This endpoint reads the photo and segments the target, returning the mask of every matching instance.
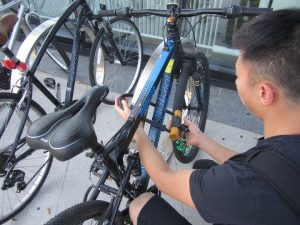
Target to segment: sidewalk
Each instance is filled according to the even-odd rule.
[[[90,179],[89,168],[93,160],[86,157],[84,153],[81,154],[68,161],[64,162],[54,161],[49,174],[43,186],[37,195],[29,205],[18,215],[12,220],[6,223],[8,225],[39,225],[43,224],[58,213],[67,208],[81,202],[86,190],[96,179]],[[254,145],[259,137],[260,127],[257,121],[250,116],[241,105],[236,92],[219,88],[212,86],[210,104],[209,119],[207,122],[206,133],[220,143],[229,148],[242,152],[248,149]],[[95,128],[98,136],[98,141],[101,140],[105,143],[121,126],[123,122],[114,110],[112,106],[101,104],[97,112],[97,120],[95,124]],[[181,213],[194,225],[207,225],[197,212],[197,211],[186,206],[165,196],[171,204]],[[170,166],[175,169],[187,168],[191,168],[192,163],[186,164],[180,164],[172,154],[169,161]],[[48,102],[37,92],[35,92],[34,99],[45,108],[48,112],[53,111]],[[87,85],[77,82],[76,89],[75,98],[80,97],[88,89]],[[169,140],[163,137],[162,146],[158,149],[163,149],[165,155],[169,155],[171,147]],[[201,151],[196,159],[209,157]],[[54,78],[58,81],[65,82],[63,78]],[[103,198],[109,201],[109,197],[103,194]],[[39,76],[49,76],[40,72]]]

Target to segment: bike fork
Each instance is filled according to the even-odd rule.
[[[102,24],[105,31],[105,36],[107,37],[110,44],[112,48],[112,54],[114,53],[122,66],[126,63],[125,62],[122,55],[121,54],[120,50],[117,46],[114,38],[114,34],[111,27],[107,21],[104,21]],[[103,49],[105,54],[106,54],[114,60],[114,55],[109,54],[106,46],[102,43],[101,46]]]
[[[185,103],[185,92],[189,77],[192,71],[191,64],[190,60],[181,64],[181,72],[179,77],[180,81],[177,86],[176,91],[173,110],[174,114],[172,120],[172,127],[170,130],[170,139],[172,140],[176,140],[180,138],[180,126],[182,122],[182,117],[183,117],[182,113],[182,109],[186,107],[187,107]]]

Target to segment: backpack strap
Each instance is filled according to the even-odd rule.
[[[253,170],[276,190],[288,203],[294,210],[300,214],[300,169],[295,165],[278,152],[269,150],[265,150],[254,148],[248,152],[236,156],[231,158],[231,160],[243,162],[249,165]]]

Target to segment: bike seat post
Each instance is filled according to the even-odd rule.
[[[103,153],[105,148],[103,144],[99,143],[98,142],[96,146],[92,146],[91,148],[93,152],[98,153]]]

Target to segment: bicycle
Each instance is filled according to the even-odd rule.
[[[80,44],[83,40],[83,27],[91,40],[98,31],[103,35],[110,35],[109,43],[115,43],[114,35],[116,30],[110,29],[110,23],[102,24],[102,17],[93,14],[85,0],[75,0],[67,9],[59,19],[55,18],[45,21],[34,29],[26,38],[19,50],[16,56],[5,46],[1,43],[1,50],[9,59],[7,65],[8,69],[12,69],[12,84],[11,93],[0,93],[1,111],[0,138],[1,143],[0,158],[0,178],[1,188],[0,223],[3,223],[11,218],[26,206],[38,192],[45,180],[50,169],[53,157],[48,151],[31,149],[27,144],[25,140],[25,136],[27,128],[33,121],[45,113],[42,107],[32,99],[33,89],[34,84],[53,105],[57,111],[74,103],[73,96]],[[73,38],[70,69],[66,91],[65,101],[60,101],[60,97],[52,94],[38,79],[35,74],[49,46],[62,27],[73,27]],[[121,19],[113,23],[120,24],[126,23],[128,28],[127,32],[132,35],[133,43],[138,43],[137,50],[141,57],[136,59],[137,64],[141,62],[142,58],[142,44],[134,24],[127,19]],[[120,53],[121,49],[127,55],[126,46],[119,46],[117,41],[113,46],[114,54],[120,52],[116,57],[120,61],[127,62]],[[38,51],[34,58],[32,65],[28,66],[30,60],[33,52],[35,53],[38,47]],[[79,8],[79,15],[74,19],[69,17]],[[107,76],[107,67],[103,72],[104,76]],[[106,43],[103,43],[102,48],[106,48]],[[109,65],[114,66],[115,60]],[[130,85],[132,81],[128,81]]]
[[[201,128],[206,119],[208,102],[208,87],[205,83],[209,78],[206,69],[206,61],[202,58],[198,59],[197,56],[203,57],[202,53],[198,54],[192,42],[187,40],[186,42],[180,40],[177,24],[178,18],[207,14],[221,15],[228,18],[246,15],[257,15],[271,9],[244,8],[233,5],[223,9],[202,9],[190,10],[180,9],[177,4],[170,4],[167,10],[136,10],[128,8],[102,12],[107,16],[137,16],[154,15],[168,17],[167,22],[168,37],[160,54],[132,109],[128,119],[116,134],[104,145],[98,142],[92,123],[93,114],[110,90],[105,86],[96,86],[76,103],[62,111],[47,115],[33,123],[28,130],[27,141],[31,147],[46,149],[56,158],[63,161],[72,158],[89,147],[92,151],[87,155],[94,159],[90,171],[100,177],[96,185],[92,185],[86,192],[82,203],[67,209],[50,220],[46,225],[67,224],[82,224],[89,220],[98,224],[131,224],[128,215],[128,207],[120,211],[119,207],[124,196],[129,202],[145,191],[159,192],[154,185],[147,190],[149,179],[139,179],[145,175],[136,149],[129,149],[129,145],[140,122],[150,123],[149,138],[156,147],[161,131],[168,131],[173,139],[183,139],[187,132],[181,124],[182,111],[187,109],[187,115],[193,111],[198,113],[196,117],[204,117],[198,124]],[[184,96],[191,76],[193,80],[193,89],[198,91],[193,93],[197,102],[197,107],[190,106],[191,100],[187,106]],[[173,78],[178,80],[175,96],[173,112],[167,111],[167,105]],[[161,123],[165,113],[171,113],[173,117],[173,127],[169,130]],[[147,111],[150,105],[155,105],[154,114],[152,120],[146,118]],[[111,196],[111,201],[107,202],[97,199],[101,192]],[[150,102],[160,82],[157,100],[155,104]],[[115,182],[117,188],[106,183],[109,177]],[[180,141],[185,145],[184,139]],[[66,138],[61,138],[63,134]]]
[[[8,48],[14,50],[16,42],[22,30],[23,33],[27,36],[34,28],[40,24],[42,20],[37,13],[29,9],[30,8],[30,4],[29,0],[27,5],[23,1],[25,0],[15,0],[7,2],[6,0],[1,0],[2,4],[0,8],[0,13],[10,12],[15,14],[18,16],[18,20],[14,27],[10,36],[8,44]],[[54,39],[51,44],[46,51],[47,55],[64,71],[67,72],[70,64],[70,60],[64,50],[58,46]],[[10,88],[10,79],[1,79],[7,82],[2,85],[2,89],[6,90]],[[3,69],[5,71],[2,73],[10,73],[10,71]],[[6,77],[10,77],[6,75]]]

